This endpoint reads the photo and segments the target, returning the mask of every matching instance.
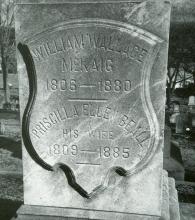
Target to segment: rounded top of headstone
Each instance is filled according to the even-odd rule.
[[[188,105],[191,106],[195,106],[195,96],[189,96],[189,100]]]
[[[180,108],[179,104],[174,104],[174,111],[173,109],[174,113],[179,113],[180,112]]]

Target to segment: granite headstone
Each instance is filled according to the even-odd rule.
[[[18,55],[18,67],[20,87],[20,100],[22,124],[24,177],[24,205],[18,210],[18,219],[149,219],[169,219],[169,191],[167,175],[163,173],[163,141],[166,75],[170,13],[170,2],[158,0],[147,1],[141,0],[75,0],[71,1],[65,0],[17,0],[15,11]]]

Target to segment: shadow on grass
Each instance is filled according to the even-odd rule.
[[[12,152],[12,156],[20,159],[22,158],[22,152],[21,141],[16,141],[12,139],[4,137],[0,137],[0,148],[2,148],[8,150],[8,151]]]
[[[9,220],[16,215],[16,212],[18,209],[22,204],[22,202],[16,202],[9,200],[4,199],[0,199],[0,220]]]

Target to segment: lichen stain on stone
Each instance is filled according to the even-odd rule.
[[[127,8],[123,8],[124,12],[125,10],[125,14],[124,16],[127,21],[131,23],[135,23],[138,25],[146,25],[148,24],[158,26],[163,25],[165,21],[164,19],[165,19],[163,15],[167,13],[167,5],[162,4],[161,5],[159,1],[144,1],[143,3],[137,4],[132,7]]]
[[[124,11],[127,13],[123,16],[125,17],[127,21],[131,21],[133,20],[134,22],[137,21],[137,23],[141,25],[146,19],[148,15],[147,15],[146,11],[145,7],[146,9],[146,2],[143,2],[143,3],[136,5],[132,6],[134,7],[124,8]]]

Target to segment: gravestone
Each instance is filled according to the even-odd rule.
[[[163,150],[164,155],[163,153],[164,158],[170,159],[168,158],[170,158],[171,150],[171,139],[172,135],[171,128],[167,125],[165,125],[164,134],[164,152]]]
[[[180,115],[180,105],[175,103],[173,105],[173,113],[170,118],[170,123],[176,126],[177,117]]]
[[[178,134],[183,134],[184,132],[184,114],[179,113],[181,114],[177,115],[176,120],[176,124],[175,133]]]
[[[163,161],[163,168],[168,172],[169,176],[169,177],[173,177],[174,179],[178,181],[178,180],[183,181],[184,179],[185,173],[185,169],[184,169],[182,157],[179,145],[176,141],[171,140],[172,136],[171,128],[169,126],[165,125],[164,136],[164,142]]]
[[[189,99],[188,105],[190,116],[191,114],[191,126],[193,130],[195,127],[195,96],[190,96]]]
[[[24,180],[24,204],[18,211],[18,219],[149,219],[170,219],[169,210],[169,188],[167,175],[163,170],[163,141],[166,71],[168,48],[168,42],[170,15],[170,5],[169,1],[118,0],[72,0],[36,0],[17,0],[15,11],[16,25],[18,67],[20,87],[20,100],[22,124]]]

